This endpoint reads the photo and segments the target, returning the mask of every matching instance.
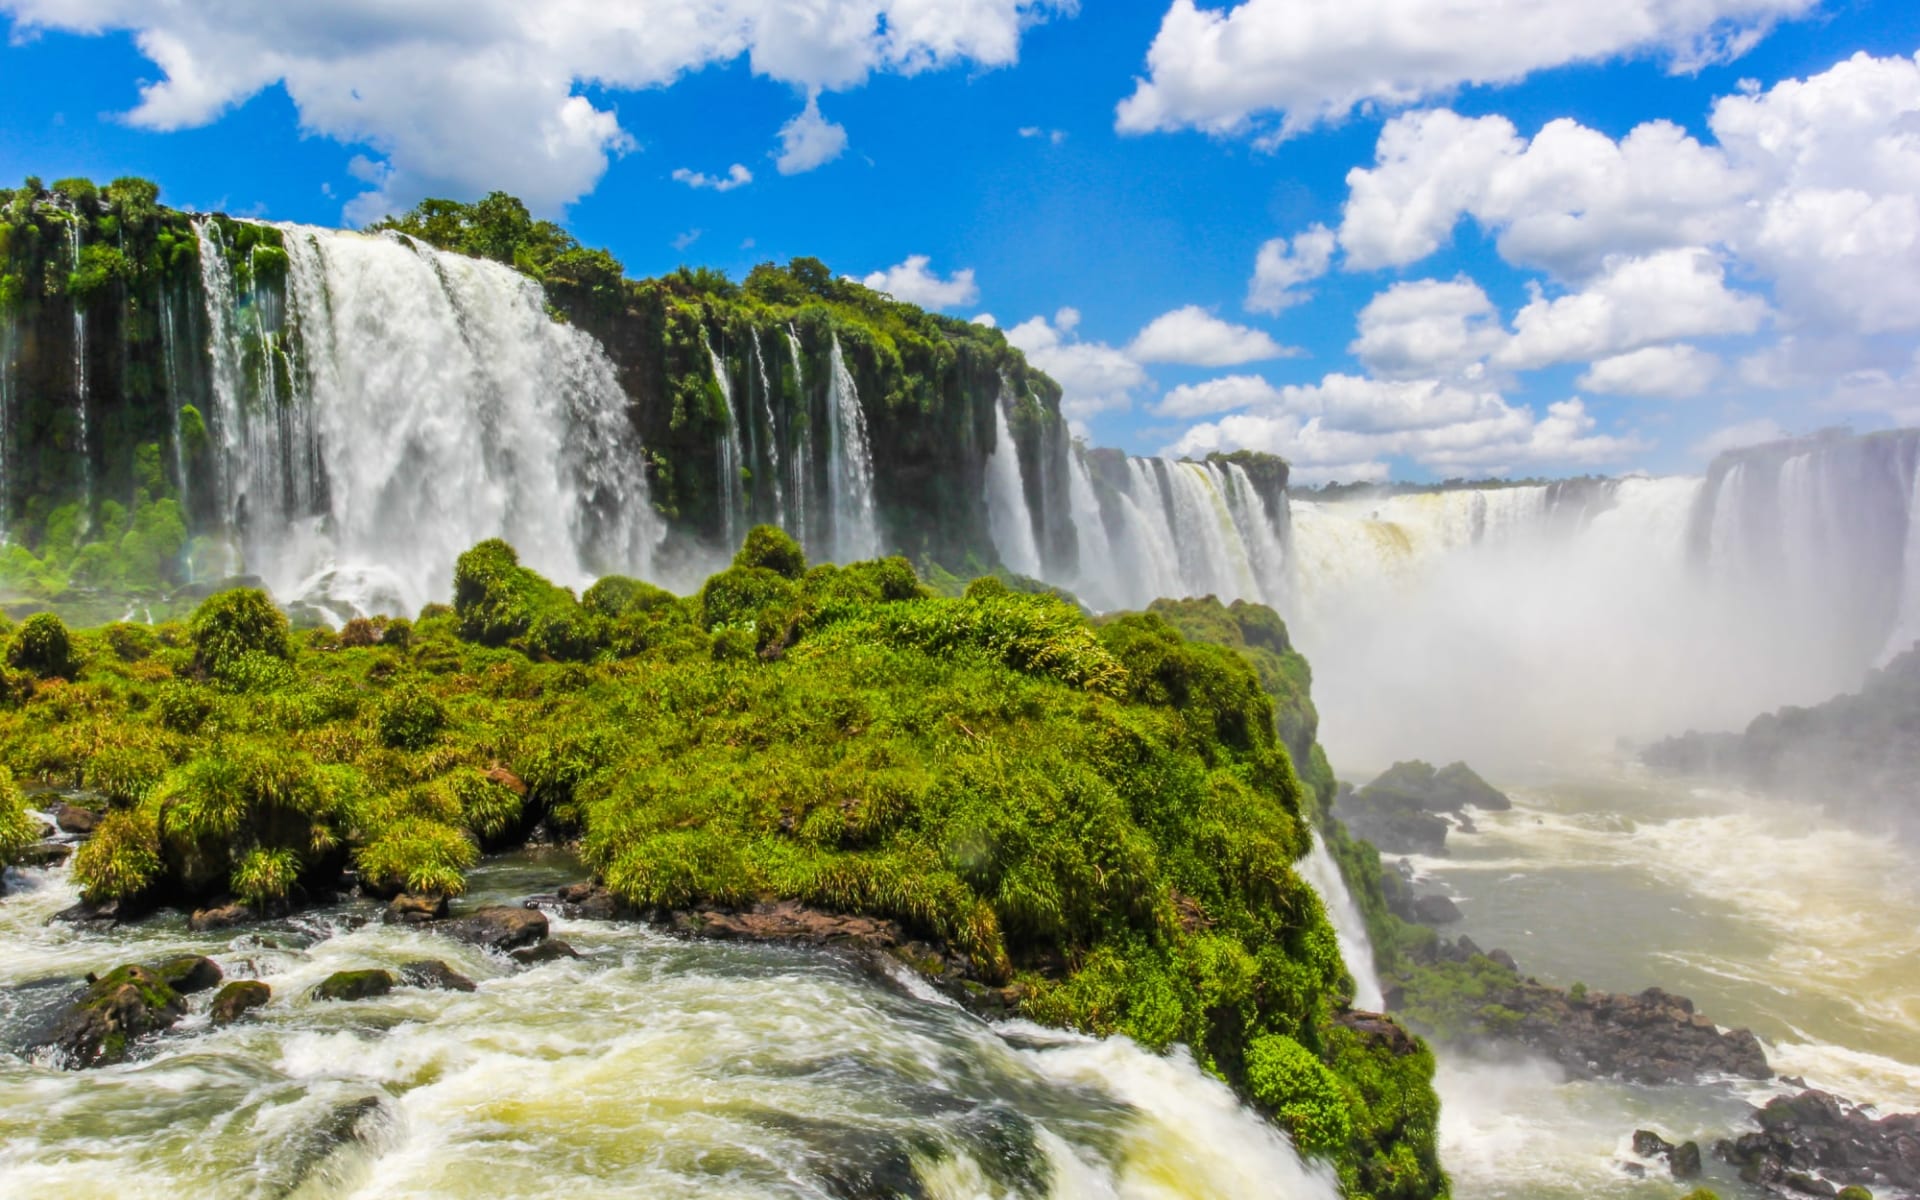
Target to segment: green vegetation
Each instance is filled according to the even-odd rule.
[[[110,811],[74,866],[87,898],[195,904],[229,893],[260,909],[325,893],[350,864],[372,891],[458,894],[481,851],[543,820],[580,836],[585,861],[622,900],[651,911],[791,898],[822,909],[891,918],[944,953],[920,963],[959,990],[1049,1023],[1130,1036],[1155,1049],[1182,1042],[1337,1167],[1351,1197],[1418,1197],[1445,1193],[1432,1150],[1430,1059],[1409,1040],[1397,1051],[1338,1022],[1351,988],[1317,896],[1291,866],[1306,850],[1309,803],[1277,734],[1275,705],[1239,650],[1187,641],[1160,613],[1135,614],[1096,624],[1059,599],[986,586],[963,598],[929,597],[904,559],[808,568],[783,534],[756,529],[736,561],[696,596],[679,600],[633,580],[602,580],[583,603],[525,568],[505,543],[482,543],[459,560],[454,607],[425,610],[400,642],[322,633],[294,638],[263,596],[238,590],[209,597],[186,627],[161,627],[145,640],[113,628],[70,635],[79,671],[0,708],[0,760],[25,776],[98,789]]]
[[[11,772],[0,766],[0,868],[19,862],[24,851],[40,838],[40,823],[28,811],[25,799]]]

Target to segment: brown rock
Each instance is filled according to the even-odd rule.
[[[431,990],[447,990],[473,993],[477,988],[473,980],[455,971],[441,960],[419,960],[402,965],[400,972],[401,981],[406,985]]]
[[[155,965],[152,969],[155,974],[181,995],[190,995],[218,986],[223,978],[223,971],[210,959],[196,954],[174,958]]]
[[[570,944],[560,939],[549,939],[533,945],[511,951],[509,957],[525,967],[563,959],[576,959],[582,957]]]
[[[227,983],[215,996],[210,1012],[212,1022],[216,1025],[230,1024],[249,1010],[267,1005],[272,992],[268,984],[253,980],[240,980]]]
[[[440,923],[435,927],[438,931],[465,943],[504,953],[545,939],[548,932],[548,921],[545,915],[537,910],[523,907],[487,906],[463,917]]]
[[[194,911],[189,919],[188,925],[190,930],[196,932],[206,932],[229,928],[255,920],[256,915],[250,908],[236,900],[227,898],[217,901],[207,908]]]
[[[64,1065],[79,1069],[123,1061],[137,1038],[172,1027],[186,1012],[186,1002],[155,973],[142,966],[128,965],[117,968],[102,978],[89,977],[87,988],[56,1016],[50,1026],[30,1042],[33,1048],[54,1048]]]
[[[448,901],[445,896],[402,893],[393,898],[388,907],[388,914],[392,920],[411,924],[443,919],[449,914]]]
[[[93,833],[103,816],[100,812],[61,802],[53,807],[52,814],[59,829],[70,834],[89,836]]]

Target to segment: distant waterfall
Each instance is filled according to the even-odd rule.
[[[1343,960],[1355,984],[1354,1009],[1377,1012],[1384,1010],[1384,996],[1365,922],[1338,867],[1318,833],[1314,831],[1310,853],[1295,865],[1319,895],[1330,922],[1334,929]]]
[[[854,381],[847,369],[837,335],[832,340],[830,359],[831,376],[828,391],[828,420],[830,440],[829,496],[831,505],[833,558],[837,562],[853,562],[873,558],[880,552],[873,484],[873,467],[864,418]]]
[[[1019,455],[1010,431],[1006,411],[1009,401],[1003,384],[1002,394],[995,404],[995,443],[987,459],[987,496],[991,529],[996,549],[1006,567],[1018,574],[1036,578],[1041,574],[1041,558],[1035,537],[1032,516],[1027,500]]]
[[[0,544],[4,544],[8,537],[7,530],[12,516],[9,504],[10,492],[10,464],[8,450],[12,443],[12,426],[17,407],[15,376],[17,369],[16,333],[13,319],[10,315],[0,315]]]
[[[775,521],[783,527],[788,527],[789,523],[782,480],[779,447],[779,428],[776,420],[765,356],[759,329],[754,327],[752,341],[752,360],[755,369],[767,434],[766,457],[768,467],[766,477],[770,484]],[[758,457],[754,470],[758,471]]]
[[[211,355],[209,433],[214,442],[222,511],[241,542],[248,569],[263,576],[283,600],[310,602],[337,615],[376,610],[409,612],[449,592],[455,556],[482,539],[499,536],[515,544],[529,564],[565,583],[584,584],[603,571],[645,572],[660,531],[647,500],[640,455],[612,366],[593,338],[549,318],[540,286],[504,266],[433,250],[397,237],[283,226],[289,269],[285,290],[237,289],[215,225],[201,221],[201,268]]]
[[[85,304],[76,299],[72,304],[72,328],[73,378],[77,432],[77,453],[80,460],[83,485],[82,526],[91,522],[94,488],[90,440],[90,401],[88,371],[88,345]],[[76,274],[81,270],[82,250],[81,220],[77,210],[68,224],[71,267]]]
[[[742,471],[746,460],[742,440],[742,409],[734,404],[732,384],[725,362],[706,339],[703,332],[703,342],[713,366],[714,377],[726,409],[727,426],[716,445],[717,473],[722,492],[720,499],[723,513],[723,546],[730,551],[738,547],[745,531],[748,503]]]
[[[808,523],[810,509],[809,502],[814,476],[813,451],[814,441],[811,421],[803,419],[800,430],[793,438],[794,452],[792,456],[789,490],[792,497],[793,509],[788,531],[805,546],[815,545]],[[806,395],[803,357],[797,332],[789,325],[786,332],[795,389],[802,397]]]

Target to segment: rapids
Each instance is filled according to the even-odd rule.
[[[84,972],[183,952],[208,953],[233,978],[260,977],[275,990],[271,1005],[224,1029],[210,1027],[204,992],[183,1024],[125,1065],[83,1072],[55,1070],[0,1053],[0,1195],[128,1198],[190,1194],[217,1197],[835,1197],[879,1195],[1140,1198],[1267,1196],[1329,1200],[1337,1194],[1326,1174],[1304,1167],[1284,1138],[1180,1053],[1154,1057],[1121,1038],[1100,1041],[1017,1022],[989,1026],[914,983],[880,979],[820,951],[677,940],[638,925],[555,918],[553,929],[584,957],[529,969],[421,930],[372,922],[373,906],[351,904],[237,934],[190,934],[176,917],[98,935],[43,923],[75,894],[60,870],[12,872],[0,915],[0,1031],[9,1045]],[[439,957],[480,984],[471,995],[400,988],[378,1000],[328,1004],[307,995],[331,971]],[[510,902],[582,875],[568,855],[524,851],[476,871],[469,903]]]

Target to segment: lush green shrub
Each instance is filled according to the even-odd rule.
[[[421,818],[402,818],[357,852],[356,861],[364,881],[377,892],[390,893],[402,891],[447,896],[460,896],[466,889],[465,873],[478,859],[478,850],[465,832],[443,823]]]
[[[217,674],[223,666],[236,663],[244,654],[255,653],[285,660],[294,654],[288,619],[264,592],[254,589],[236,589],[212,595],[197,608],[188,623],[195,652],[194,665],[207,674]]]
[[[73,678],[79,670],[71,638],[65,625],[53,613],[37,613],[27,617],[14,632],[7,651],[7,661],[10,666],[33,674],[41,678]]]
[[[25,850],[40,838],[40,824],[28,811],[24,796],[9,770],[0,765],[0,866],[10,865],[18,861]]]
[[[580,603],[590,611],[610,619],[628,615],[648,613],[676,602],[677,598],[670,592],[651,584],[624,576],[614,575],[601,578],[582,595]]]
[[[733,560],[734,567],[766,569],[789,580],[798,580],[806,571],[805,555],[799,543],[778,526],[758,525],[750,529]]]
[[[118,622],[108,626],[102,633],[109,647],[122,661],[135,662],[150,658],[159,648],[159,640],[150,626],[125,622]]]
[[[1246,1086],[1254,1100],[1290,1132],[1301,1151],[1322,1156],[1343,1149],[1353,1133],[1347,1100],[1338,1078],[1310,1051],[1288,1036],[1270,1035],[1254,1039],[1246,1048]]]
[[[141,895],[160,879],[163,869],[157,825],[153,813],[146,807],[108,812],[91,838],[81,845],[73,859],[73,876],[86,900],[94,902],[132,898]]]
[[[787,577],[768,568],[749,566],[734,566],[709,578],[700,593],[701,619],[703,626],[710,631],[726,626],[740,626],[754,630],[761,645],[784,627],[786,617],[793,608],[798,591]]]
[[[447,723],[447,714],[441,702],[424,688],[412,683],[403,683],[396,686],[383,697],[377,706],[375,720],[379,736],[384,744],[400,749],[419,750],[431,743]]]

